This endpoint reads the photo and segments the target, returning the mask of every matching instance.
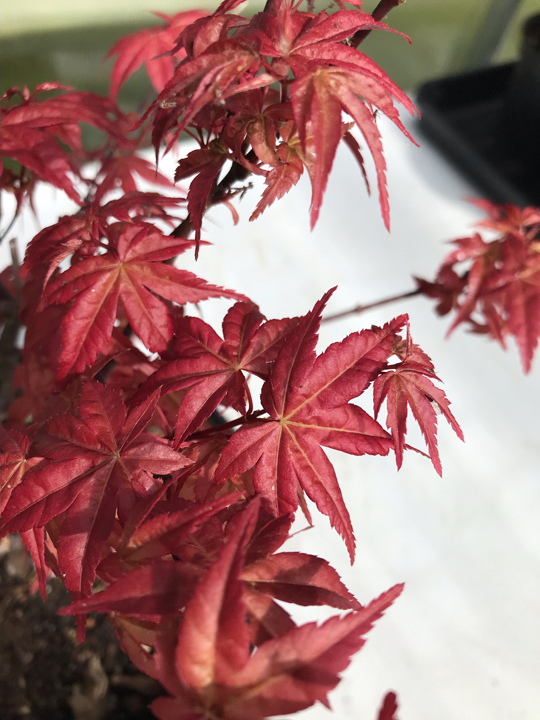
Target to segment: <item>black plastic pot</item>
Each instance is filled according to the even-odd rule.
[[[486,197],[496,202],[510,202],[520,205],[540,205],[540,15],[535,15],[526,22],[523,29],[522,55],[519,62],[490,68],[427,83],[419,90],[418,103],[422,116],[420,125],[424,133],[458,166]]]

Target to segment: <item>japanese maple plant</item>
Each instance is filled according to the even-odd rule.
[[[413,342],[407,314],[353,334],[316,354],[318,330],[331,288],[302,317],[266,319],[253,298],[213,284],[177,266],[186,252],[198,253],[204,241],[203,220],[207,209],[224,202],[234,214],[249,175],[263,175],[265,187],[252,219],[291,190],[306,171],[312,183],[311,227],[317,220],[337,146],[343,141],[355,155],[364,174],[363,151],[373,156],[383,221],[389,223],[384,157],[375,115],[381,111],[407,135],[393,101],[414,113],[412,102],[358,46],[371,30],[391,30],[382,20],[401,0],[382,0],[372,15],[362,12],[359,0],[339,1],[336,13],[318,12],[296,0],[271,0],[251,19],[234,12],[241,0],[225,0],[212,15],[192,10],[163,18],[163,25],[117,42],[109,99],[48,83],[32,90],[13,88],[3,97],[1,153],[12,160],[3,168],[2,187],[16,195],[18,209],[31,198],[36,183],[50,183],[76,202],[78,211],[41,230],[30,242],[20,268],[17,259],[0,275],[4,348],[25,326],[24,345],[2,369],[6,406],[0,436],[2,534],[19,532],[33,560],[43,598],[50,573],[62,579],[73,600],[61,613],[75,615],[80,640],[84,638],[87,612],[106,612],[124,650],[139,669],[162,684],[165,694],[150,705],[155,717],[248,720],[299,711],[327,698],[372,626],[403,591],[400,583],[362,607],[325,559],[282,549],[298,509],[311,523],[310,502],[330,520],[354,562],[355,535],[335,472],[323,447],[357,455],[394,455],[399,469],[405,452],[408,408],[419,425],[436,473],[442,473],[436,437],[438,413],[463,437],[428,355]],[[507,235],[489,244],[477,236],[462,241],[432,284],[421,280],[418,291],[438,298],[441,312],[457,309],[455,324],[464,321],[504,342],[505,333],[517,336],[527,370],[540,328],[525,329],[518,310],[538,303],[536,230],[540,215],[493,209],[492,225]],[[118,89],[144,61],[157,96],[141,116],[125,115],[115,104]],[[321,624],[297,625],[281,602],[330,606],[342,612]],[[216,297],[231,299],[220,334],[188,306]],[[151,143],[157,155],[180,148],[174,182],[139,153]],[[99,149],[86,150],[81,139],[81,122],[96,127],[104,137]],[[379,720],[396,719],[396,696],[389,692],[379,710]],[[350,401],[373,391],[373,416]],[[250,391],[249,376],[263,380],[259,403]],[[184,135],[190,135],[200,146],[182,156]],[[163,193],[142,191],[140,178],[163,188]],[[473,268],[459,276],[453,265],[471,259]],[[386,429],[376,418],[386,402]]]

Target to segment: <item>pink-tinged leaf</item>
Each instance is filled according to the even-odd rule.
[[[515,337],[518,347],[524,372],[530,372],[532,364],[532,359],[540,337],[540,264],[536,273],[539,282],[536,288],[532,283],[519,279],[511,283],[506,290],[505,306],[508,316],[508,330]]]
[[[164,27],[157,27],[143,30],[123,38],[116,43],[108,53],[107,57],[118,56],[111,74],[110,97],[115,100],[119,89],[136,70],[144,63],[149,77],[155,90],[161,92],[174,73],[175,63],[173,56],[168,52],[173,48],[176,39],[182,30],[198,19],[206,15],[202,12],[195,10],[180,13],[170,18],[162,16],[168,24]],[[175,54],[178,59],[185,57],[185,53],[181,50]]]
[[[188,209],[195,233],[195,237],[197,252],[201,236],[202,219],[218,176],[223,166],[229,157],[228,151],[220,140],[215,139],[211,141],[207,147],[193,151],[181,160],[175,174],[175,182],[196,173],[196,177],[191,181],[188,193]]]
[[[245,665],[250,655],[248,629],[245,618],[246,612],[242,597],[242,584],[239,578],[243,566],[245,547],[254,528],[260,504],[255,499],[247,508],[219,557],[211,566],[205,577],[201,580],[185,611],[176,652],[176,666],[180,678],[188,687],[201,691],[215,684],[228,684]]]
[[[320,446],[325,446],[353,454],[387,454],[391,446],[391,438],[376,421],[358,406],[348,404],[349,400],[361,394],[386,364],[392,350],[395,336],[405,321],[404,315],[384,327],[353,334],[340,343],[333,344],[322,356],[316,357],[315,348],[321,313],[330,294],[328,292],[311,312],[303,318],[285,340],[262,391],[262,403],[271,418],[257,424],[251,423],[234,434],[225,449],[216,473],[217,479],[225,479],[254,467],[254,487],[263,498],[269,511],[276,516],[296,511],[300,486],[345,540],[352,561],[354,555],[354,538],[350,519],[333,467]]]
[[[293,514],[284,515],[274,518],[263,510],[261,510],[256,528],[249,543],[246,554],[246,566],[263,559],[272,554],[281,547],[288,538],[289,534],[294,518]]]
[[[268,594],[279,600],[304,605],[328,605],[342,609],[360,610],[361,606],[345,587],[334,569],[322,558],[302,553],[288,552],[269,556],[245,568],[241,576],[244,581],[255,591]]]
[[[122,156],[107,158],[103,163],[96,179],[98,185],[94,199],[94,203],[100,203],[107,193],[121,187],[124,193],[137,192],[138,186],[134,176],[138,176],[147,182],[171,189],[174,185],[169,178],[158,172],[154,164],[135,155],[128,154]]]
[[[84,385],[78,404],[79,419],[71,414],[58,415],[47,424],[47,432],[37,438],[37,446],[45,459],[26,474],[8,502],[4,514],[3,533],[28,530],[41,527],[65,511],[58,543],[58,561],[68,589],[84,598],[90,594],[96,567],[101,559],[104,546],[112,530],[120,498],[135,500],[139,487],[144,487],[144,478],[152,482],[148,473],[170,473],[190,464],[189,460],[156,437],[146,436],[143,441],[138,440],[145,424],[132,424],[124,431],[125,408],[115,391],[88,380]],[[143,406],[140,417],[148,410],[148,400]],[[157,400],[155,395],[149,404]]]
[[[287,319],[266,322],[255,304],[249,302],[235,303],[223,321],[223,341],[209,325],[197,318],[180,318],[176,324],[176,336],[175,353],[180,359],[166,364],[150,377],[141,390],[141,395],[160,387],[163,394],[179,390],[186,390],[178,412],[175,441],[178,445],[201,425],[224,399],[240,413],[245,414],[247,405],[250,400],[244,373],[251,372],[263,378],[267,375],[269,364],[274,358],[296,321]]]
[[[134,330],[152,352],[164,351],[173,335],[173,325],[167,307],[156,295],[180,304],[199,301],[213,297],[225,297],[244,298],[237,293],[209,284],[189,272],[158,261],[167,259],[186,249],[186,244],[164,236],[155,226],[120,222],[109,227],[111,250],[102,255],[91,257],[75,264],[48,286],[44,299],[45,304],[73,302],[62,323],[62,350],[60,356],[58,377],[63,378],[72,373],[82,372],[86,366],[92,364],[110,339],[116,317],[118,299],[122,299],[128,319]]]
[[[236,678],[235,694],[225,703],[226,711],[225,717],[237,720],[258,720],[271,715],[285,714],[299,711],[319,701],[328,706],[327,694],[339,683],[339,674],[348,667],[352,654],[358,651],[365,643],[365,636],[374,624],[401,593],[404,585],[397,585],[382,595],[360,611],[351,613],[343,617],[333,617],[320,626],[312,623],[295,628],[280,637],[270,640],[259,647]]]
[[[276,79],[268,73],[256,74],[262,67],[262,62],[258,53],[252,47],[237,44],[229,39],[222,42],[214,44],[208,51],[191,60],[186,61],[180,65],[171,79],[147,113],[155,115],[153,137],[153,143],[156,150],[164,137],[170,132],[172,136],[168,143],[169,150],[179,136],[205,106],[214,103],[217,97],[223,99],[247,90],[270,85]]]
[[[450,404],[443,391],[434,384],[431,378],[439,380],[434,373],[431,361],[425,353],[410,342],[410,353],[406,355],[404,361],[394,369],[385,370],[375,381],[373,388],[375,417],[377,415],[384,400],[387,399],[387,419],[386,423],[392,434],[398,470],[402,466],[407,420],[409,406],[419,426],[426,443],[434,467],[438,474],[443,475],[437,444],[437,417],[435,407],[442,413],[460,439],[465,440],[460,427],[449,408]]]
[[[58,612],[62,615],[84,614],[89,612],[118,613],[128,616],[154,616],[177,615],[190,599],[198,582],[200,574],[196,567],[186,563],[161,560],[133,570],[125,575],[102,591],[66,607]]]
[[[181,556],[180,548],[200,527],[207,520],[240,498],[239,494],[234,493],[222,497],[208,504],[187,510],[157,515],[144,523],[139,528],[131,537],[122,553],[123,558],[127,563],[145,561],[149,559],[171,554]]]
[[[266,187],[256,208],[250,217],[251,222],[261,215],[263,211],[277,200],[281,199],[293,186],[297,184],[303,172],[303,164],[299,157],[287,144],[283,143],[277,148],[277,156],[282,163],[271,169],[267,174],[265,180]]]
[[[32,95],[22,92],[22,104],[13,104],[6,108],[1,108],[2,133],[0,141],[0,153],[15,160],[43,180],[63,190],[75,202],[82,204],[72,179],[80,173],[75,155],[69,156],[58,141],[78,154],[83,150],[79,123],[84,122],[92,125],[116,140],[121,144],[126,142],[125,135],[130,127],[127,118],[108,100],[92,93],[74,92],[46,99],[41,102],[36,101],[35,96],[38,92],[55,88],[51,85],[39,88]]]
[[[251,640],[254,644],[258,646],[270,639],[275,637],[279,637],[295,627],[295,624],[288,612],[274,601],[271,596],[251,590],[248,584],[244,589],[244,601],[249,617],[249,628]]]
[[[336,12],[322,21],[320,15],[311,29],[308,22],[292,45],[287,61],[296,77],[290,88],[292,103],[303,151],[306,151],[308,138],[312,138],[315,156],[315,166],[312,175],[313,189],[311,219],[312,228],[316,222],[337,147],[343,135],[341,116],[343,110],[350,115],[362,133],[373,157],[377,173],[381,209],[385,226],[389,228],[389,212],[385,173],[386,167],[380,135],[374,117],[374,108],[385,114],[414,142],[401,121],[392,101],[393,96],[412,113],[415,109],[411,102],[376,64],[356,49],[335,41],[339,38],[347,36],[347,32],[355,33],[352,27],[389,30],[384,24],[375,22],[367,15],[361,15],[355,11]]]
[[[122,648],[138,669],[146,675],[157,680],[168,690],[172,693],[182,694],[182,689],[174,672],[174,650],[176,638],[177,618],[167,618],[156,623],[114,614],[109,616],[109,621],[115,632]]]

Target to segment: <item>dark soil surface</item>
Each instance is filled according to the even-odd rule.
[[[60,617],[55,612],[70,602],[70,597],[58,579],[48,581],[47,601],[43,602],[40,594],[31,592],[35,574],[18,539],[11,537],[2,541],[0,564],[0,718],[6,720],[150,720],[154,717],[147,707],[151,700],[164,693],[159,684],[139,672],[122,651],[105,616],[99,615],[89,616],[85,643],[77,644],[74,617]]]

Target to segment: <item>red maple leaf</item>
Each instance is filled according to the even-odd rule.
[[[292,103],[303,151],[306,152],[308,137],[312,138],[316,161],[314,170],[311,221],[312,228],[317,220],[324,192],[337,147],[344,133],[342,127],[342,110],[349,114],[361,131],[373,157],[377,171],[381,208],[385,225],[389,228],[389,211],[385,176],[386,164],[383,156],[380,135],[374,116],[374,108],[384,113],[414,142],[402,124],[392,101],[393,96],[412,113],[416,110],[408,97],[395,85],[376,63],[354,48],[343,45],[343,41],[361,30],[373,29],[392,30],[388,26],[354,10],[341,10],[331,15],[323,12],[315,16],[297,11],[290,3],[280,2],[274,5],[274,13],[263,13],[257,35],[261,40],[260,53],[277,59],[279,67],[285,66],[292,69],[295,79],[290,88]]]
[[[271,555],[252,564],[247,564],[240,577],[246,582],[250,593],[264,593],[284,602],[289,602],[301,605],[327,605],[342,609],[361,609],[360,605],[344,586],[335,570],[322,558],[299,552],[285,552]]]
[[[48,286],[42,304],[73,302],[62,323],[62,348],[59,361],[58,378],[62,378],[73,372],[82,372],[86,366],[92,364],[111,336],[116,315],[118,301],[121,297],[129,321],[134,331],[152,353],[164,350],[173,335],[173,325],[167,307],[156,295],[180,304],[195,302],[212,297],[225,297],[242,298],[239,294],[207,283],[189,272],[162,262],[185,251],[192,242],[163,235],[156,227],[145,223],[131,224],[121,222],[110,226],[107,233],[109,244],[106,252],[80,261],[64,272]]]
[[[0,114],[2,130],[0,145],[0,153],[14,159],[41,179],[65,191],[70,198],[80,204],[80,196],[73,184],[73,176],[79,172],[75,157],[67,154],[58,140],[80,155],[83,150],[79,123],[85,122],[101,130],[122,145],[127,143],[125,136],[129,128],[128,120],[110,101],[92,93],[82,92],[71,92],[39,102],[35,96],[41,92],[66,88],[57,84],[52,83],[36,87],[35,92],[30,94],[26,89],[20,93],[23,102],[1,109]],[[10,97],[17,93],[12,92]]]
[[[177,321],[174,351],[179,359],[167,364],[150,377],[141,392],[150,392],[159,387],[163,394],[182,389],[188,389],[178,411],[175,440],[178,445],[186,436],[195,431],[222,401],[242,414],[246,414],[246,404],[252,410],[251,398],[244,373],[252,373],[264,379],[268,371],[268,363],[274,360],[285,338],[297,321],[288,319],[265,321],[255,303],[243,302],[234,304],[223,320],[223,341],[209,325],[197,318],[181,318]]]
[[[202,54],[192,60],[186,59],[179,67],[170,81],[144,116],[143,121],[150,114],[155,115],[152,137],[156,152],[163,138],[171,131],[172,135],[168,142],[168,150],[172,147],[182,133],[200,111],[218,98],[222,102],[236,94],[272,84],[276,78],[268,72],[260,72],[263,66],[261,59],[255,50],[248,45],[238,44],[231,40],[224,40],[213,44]]]
[[[488,214],[488,219],[477,223],[477,227],[482,227],[493,230],[500,233],[514,233],[527,235],[533,238],[537,235],[540,230],[540,208],[531,206],[523,208],[517,206],[509,203],[497,204],[485,200],[473,199],[469,199],[469,202],[483,210]]]
[[[98,567],[98,575],[112,583],[107,589],[64,609],[63,614],[74,614],[92,612],[115,612],[143,619],[150,615],[156,621],[176,611],[186,603],[186,592],[191,594],[194,578],[205,573],[208,558],[215,558],[216,514],[228,507],[232,511],[231,503],[239,498],[234,493],[202,506],[171,512],[171,502],[163,505],[163,510],[142,525],[125,544],[102,561]],[[361,606],[344,586],[335,570],[323,559],[302,553],[280,553],[252,560],[264,548],[268,551],[288,537],[282,533],[290,526],[290,517],[286,516],[266,522],[268,515],[264,511],[259,514],[257,526],[250,525],[250,535],[247,539],[244,567],[240,574],[243,588],[243,600],[251,617],[249,622],[251,639],[258,644],[269,638],[282,634],[295,626],[287,612],[272,599],[304,605],[328,605],[342,609],[360,610]],[[242,521],[242,514],[232,516],[218,550],[222,549],[235,530],[237,523]],[[189,589],[180,597],[168,575],[172,572],[179,583],[184,572]],[[202,554],[192,554],[196,545],[203,549]],[[171,565],[167,560],[172,556],[181,563]],[[211,532],[199,531],[206,522]],[[139,563],[148,563],[144,570],[137,567]]]
[[[86,381],[78,405],[78,418],[71,414],[59,415],[48,423],[47,432],[36,439],[38,450],[45,459],[26,474],[12,494],[4,511],[2,534],[39,528],[60,515],[66,513],[61,525],[57,559],[67,587],[78,597],[89,595],[104,545],[110,535],[118,508],[126,512],[138,496],[144,496],[157,484],[151,473],[170,473],[189,464],[189,460],[155,436],[141,435],[152,417],[158,397],[157,393],[128,413],[117,393],[93,381]]]
[[[304,163],[308,168],[310,176],[313,181],[313,166],[311,148],[301,153],[298,135],[293,128],[293,123],[289,122],[279,130],[282,141],[275,149],[275,157],[270,159],[273,166],[267,174],[265,180],[266,187],[257,206],[250,217],[251,221],[255,220],[264,210],[277,200],[284,196],[299,181],[304,169]],[[252,136],[249,137],[253,143]],[[306,161],[309,156],[309,162]]]
[[[155,90],[161,92],[174,73],[175,61],[185,57],[185,51],[179,49],[174,55],[170,52],[179,34],[196,20],[206,15],[202,11],[192,10],[170,16],[157,12],[153,13],[164,20],[167,25],[142,30],[119,40],[108,52],[107,58],[118,55],[111,74],[110,98],[115,100],[120,88],[135,71],[144,63],[146,67],[146,71]]]
[[[263,387],[261,398],[263,406],[271,418],[241,429],[232,436],[224,452],[216,474],[218,480],[254,468],[254,487],[265,500],[268,508],[275,516],[296,511],[299,484],[345,540],[351,559],[354,555],[354,538],[351,523],[333,467],[322,450],[321,445],[357,455],[368,454],[386,455],[392,446],[390,437],[377,422],[358,406],[349,404],[349,400],[359,396],[382,369],[391,353],[395,335],[405,322],[407,316],[402,316],[383,327],[352,334],[340,343],[333,344],[318,358],[314,351],[322,311],[332,291],[329,291],[299,323],[286,339]]]
[[[493,273],[491,278],[487,279],[485,285],[485,298],[492,301],[506,320],[508,332],[515,337],[525,374],[530,371],[534,354],[540,335],[540,241],[534,240],[530,242],[521,234],[508,233],[501,244],[501,266],[497,273]]]
[[[437,310],[442,315],[455,309],[456,313],[447,334],[465,321],[474,332],[491,334],[505,349],[505,337],[509,334],[515,336],[525,373],[530,371],[533,356],[540,337],[540,209],[531,207],[522,210],[509,204],[497,205],[484,201],[473,202],[488,212],[490,217],[478,225],[503,233],[500,238],[486,242],[479,233],[452,241],[457,246],[444,260],[434,282],[416,279],[421,292],[440,301]],[[463,270],[460,275],[457,270],[460,266]]]
[[[406,341],[396,346],[393,350],[403,359],[398,365],[384,370],[375,381],[373,386],[375,418],[384,400],[387,400],[387,425],[393,436],[398,470],[402,465],[407,427],[407,416],[409,406],[422,432],[434,467],[438,474],[442,476],[442,469],[437,446],[437,419],[436,408],[440,411],[461,440],[465,440],[460,427],[449,408],[450,403],[442,390],[434,384],[433,380],[440,380],[436,375],[430,358],[417,346],[412,343],[408,329]]]
[[[44,228],[31,240],[26,249],[24,262],[21,268],[21,277],[26,278],[41,265],[49,265],[42,287],[46,286],[53,273],[63,260],[83,248],[86,252],[92,254],[99,246],[101,238],[106,237],[109,217],[124,221],[136,222],[141,219],[159,218],[167,222],[172,219],[165,208],[177,206],[184,199],[176,197],[167,197],[154,193],[146,193],[135,191],[126,194],[101,206],[98,198],[82,208],[75,216],[63,216],[54,225]],[[186,241],[186,247],[192,245]]]
[[[218,717],[230,720],[256,720],[272,715],[294,712],[308,707],[318,700],[327,704],[327,693],[339,683],[339,675],[349,664],[351,654],[361,648],[365,641],[364,636],[383,612],[401,592],[403,586],[396,586],[365,608],[342,617],[334,617],[319,627],[314,623],[293,628],[282,635],[261,644],[254,653],[250,654],[250,638],[240,577],[246,543],[255,519],[256,503],[251,503],[220,555],[197,587],[185,610],[175,651],[175,678],[170,676],[160,678],[173,697],[159,699],[152,704],[152,711],[161,720],[183,717]]]

